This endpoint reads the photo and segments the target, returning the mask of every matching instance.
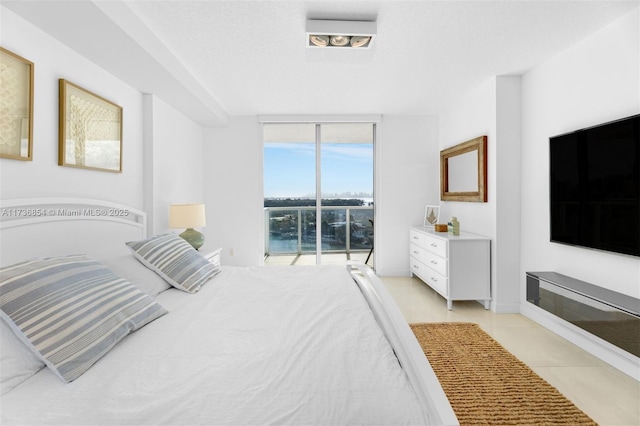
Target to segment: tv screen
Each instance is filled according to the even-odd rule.
[[[634,116],[550,138],[550,241],[636,256],[640,256],[640,115]]]

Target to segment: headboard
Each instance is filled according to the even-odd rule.
[[[19,198],[0,200],[0,265],[4,266],[35,257],[74,254],[87,254],[99,260],[129,252],[124,242],[146,237],[146,214],[142,211],[125,205],[93,199],[69,198]]]

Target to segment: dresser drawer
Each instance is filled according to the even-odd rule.
[[[412,243],[410,246],[410,256],[414,257],[417,260],[444,276],[448,276],[447,260],[431,252],[424,248],[418,246]]]
[[[410,243],[411,243],[423,248],[426,247],[426,235],[422,233],[412,230],[410,230]]]
[[[421,247],[416,244],[412,243],[410,243],[410,255],[418,260],[423,263],[427,263],[428,261],[427,253],[428,253],[425,248]]]
[[[431,252],[441,257],[446,258],[448,257],[447,250],[447,240],[434,237],[426,234],[422,234],[423,240],[424,240],[423,247],[424,247]]]
[[[410,268],[413,273],[418,276],[440,294],[446,298],[448,295],[448,279],[423,263],[414,258],[410,258]]]
[[[426,282],[435,290],[439,293],[446,298],[448,297],[448,279],[445,277],[430,269],[428,274],[425,278]]]
[[[437,272],[443,276],[448,277],[447,259],[439,256],[425,249],[423,257],[420,260],[424,262],[427,266],[433,269]]]

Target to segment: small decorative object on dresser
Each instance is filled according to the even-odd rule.
[[[432,227],[438,223],[440,207],[435,205],[427,205],[425,209],[425,213],[424,217],[423,226],[427,227],[431,226]]]
[[[447,232],[448,230],[448,225],[446,224],[435,224],[435,226],[434,227],[436,232]]]
[[[483,301],[485,309],[489,309],[491,297],[490,284],[490,238],[461,231],[459,236],[437,232],[429,227],[422,227],[418,226],[410,228],[410,273],[418,277],[446,299],[448,309],[452,310],[452,301],[457,300],[474,300]]]
[[[460,224],[456,217],[455,216],[451,218],[451,224],[452,226],[451,231],[452,235],[457,236],[461,235],[460,234]]]

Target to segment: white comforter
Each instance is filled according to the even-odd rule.
[[[425,424],[425,418],[411,387],[359,290],[343,267],[336,266],[310,267],[225,268],[195,295],[172,289],[158,295],[157,300],[169,313],[126,338],[86,373],[72,383],[64,384],[46,368],[0,399],[1,424],[120,425],[143,425],[172,424],[176,425],[219,424],[252,425],[281,424],[304,425],[364,424],[368,425]]]

